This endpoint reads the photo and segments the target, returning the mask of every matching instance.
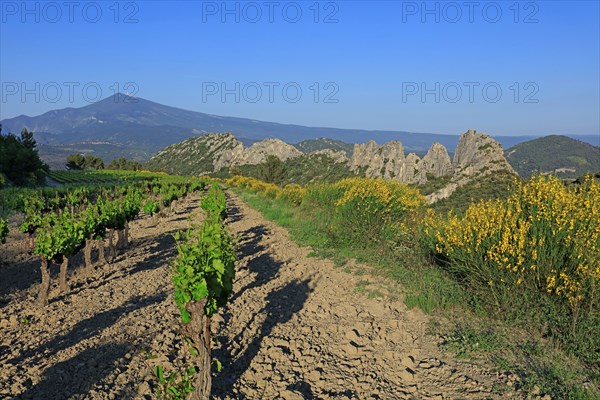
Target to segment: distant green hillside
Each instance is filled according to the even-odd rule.
[[[521,177],[528,178],[536,172],[547,173],[553,173],[562,178],[575,178],[590,172],[594,173],[600,171],[600,148],[565,136],[552,135],[517,144],[504,152],[508,161]]]
[[[187,175],[199,175],[213,173],[215,166],[215,162],[221,155],[224,151],[232,149],[241,143],[231,134],[210,133],[194,138],[188,139],[176,144],[171,145],[159,152],[154,156],[145,164],[145,168],[152,171],[162,171],[170,174]]]
[[[319,150],[330,149],[336,151],[344,151],[347,157],[351,158],[354,148],[354,144],[328,138],[318,138],[316,139],[305,140],[294,145],[296,148],[305,153],[308,153]]]

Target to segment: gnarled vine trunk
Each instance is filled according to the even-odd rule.
[[[104,239],[100,239],[102,240],[97,240],[98,254],[99,261],[102,265],[106,265],[107,263],[106,257],[105,254],[105,246]]]
[[[44,257],[41,257],[41,277],[42,279],[37,299],[37,303],[40,308],[48,304],[48,294],[50,286],[50,273],[48,264],[48,260]]]
[[[112,229],[109,232],[108,236],[109,242],[110,262],[113,262],[117,255],[117,250],[115,245],[113,241],[115,231],[116,230]]]
[[[124,247],[127,247],[129,244],[129,223],[127,222],[125,223],[124,234]]]
[[[67,280],[67,272],[69,261],[67,256],[63,256],[63,258],[62,262],[60,266],[59,279],[59,289],[61,293],[65,293],[68,291]]]
[[[211,373],[210,318],[204,314],[205,299],[199,302],[191,302],[186,305],[186,309],[191,313],[191,321],[183,327],[184,335],[190,338],[194,347],[199,351],[194,364],[197,368],[197,373],[194,380],[194,390],[189,397],[190,400],[208,400],[211,392]]]
[[[35,234],[30,233],[28,236],[28,244],[29,250],[32,254],[34,252],[35,248]]]
[[[117,235],[115,247],[117,249],[122,249],[123,247],[123,243],[122,230],[117,230],[116,233],[116,237]]]
[[[89,271],[90,270],[92,270],[93,266],[92,258],[91,257],[92,253],[93,241],[91,237],[91,235],[85,242],[84,255],[85,269]]]
[[[117,231],[117,242],[116,247],[119,249],[124,249],[128,244],[128,225],[126,222],[124,229],[120,230]]]

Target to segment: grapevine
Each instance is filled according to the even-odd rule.
[[[6,237],[8,235],[9,231],[8,225],[7,221],[1,218],[0,219],[0,241],[1,243],[5,243]]]
[[[193,389],[194,398],[207,398],[210,392],[211,383],[210,370],[211,366],[210,343],[210,319],[226,302],[231,293],[235,274],[234,263],[236,259],[236,248],[230,235],[222,224],[226,208],[225,196],[221,188],[215,185],[210,188],[206,197],[202,202],[202,207],[208,214],[201,225],[174,235],[178,245],[178,256],[174,264],[173,283],[175,288],[174,299],[180,311],[183,324],[183,331],[193,347],[190,352],[196,359],[196,364],[192,366],[195,373]]]

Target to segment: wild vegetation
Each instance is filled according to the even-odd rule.
[[[234,177],[224,182],[237,188],[244,199],[291,230],[301,242],[312,245],[322,255],[335,258],[356,257],[380,265],[383,273],[398,280],[407,287],[405,302],[410,306],[418,306],[427,312],[462,309],[505,327],[485,340],[506,344],[512,355],[496,359],[500,365],[519,371],[523,376],[523,386],[530,389],[534,387],[555,398],[591,399],[598,395],[600,364],[600,344],[594,331],[600,323],[598,300],[600,245],[600,184],[592,177],[587,177],[580,186],[567,187],[558,178],[538,176],[527,182],[514,182],[505,197],[474,202],[462,213],[442,213],[426,206],[421,193],[402,184],[373,179],[352,178],[331,184],[277,186],[246,177]],[[458,326],[456,331],[447,334],[447,348],[464,348],[484,339],[479,330]],[[528,338],[511,343],[509,339],[517,331],[524,331]],[[539,348],[555,345],[553,352],[540,353]],[[568,356],[569,363],[557,361]]]
[[[308,154],[314,151],[329,149],[336,151],[343,151],[347,157],[351,157],[354,149],[354,144],[344,142],[344,141],[326,138],[319,138],[315,139],[311,139],[305,140],[295,144],[295,147],[304,153]]]
[[[74,153],[67,156],[67,161],[66,165],[67,169],[72,170],[86,170],[84,169],[99,170],[104,169],[104,163],[102,159],[98,157],[94,156],[90,154],[84,155],[78,153]]]
[[[313,154],[293,158],[282,161],[275,156],[270,156],[262,163],[255,165],[241,165],[230,168],[224,168],[220,171],[209,176],[222,179],[230,178],[236,175],[251,177],[270,183],[283,184],[296,184],[305,185],[311,183],[329,183],[338,181],[342,179],[350,177],[361,176],[362,174],[352,171],[346,163],[341,163],[337,162],[327,155],[321,154]]]
[[[451,211],[458,214],[463,213],[468,208],[470,204],[481,200],[500,199],[507,198],[511,190],[520,179],[511,173],[499,171],[482,177],[478,177],[459,187],[447,198],[439,200],[430,206],[441,214],[445,214]],[[443,186],[447,183],[448,178],[439,178],[428,182],[424,185],[418,186],[419,190],[425,195],[429,194]]]
[[[33,137],[33,133],[24,128],[19,137],[11,133],[7,135],[2,135],[2,127],[0,124],[0,188],[7,184],[7,180],[13,184],[19,186],[35,185],[43,182],[50,168],[39,158],[36,142]]]

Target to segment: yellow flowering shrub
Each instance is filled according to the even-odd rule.
[[[287,184],[278,194],[278,198],[282,198],[296,206],[299,206],[302,202],[306,193],[306,189],[301,186],[297,184]]]
[[[275,198],[279,195],[282,190],[276,185],[269,183],[264,182],[254,178],[241,176],[235,176],[225,180],[225,183],[229,185],[238,187],[247,188],[253,191],[253,192],[262,194],[267,196],[271,198]]]
[[[600,282],[600,184],[589,176],[579,188],[567,188],[558,178],[551,176],[536,176],[517,187],[507,200],[482,201],[471,205],[463,217],[450,214],[446,220],[426,219],[424,233],[435,253],[447,262],[448,268],[464,282],[479,290],[486,290],[500,297],[518,289],[534,291],[547,294],[565,302],[576,316],[586,304],[585,310],[593,310]]]
[[[379,240],[382,232],[400,227],[405,217],[418,209],[422,208],[426,205],[424,196],[416,189],[397,181],[387,181],[382,179],[366,178],[347,178],[332,185],[337,191],[338,197],[334,204],[339,218],[339,223],[346,231],[355,235],[366,243],[375,240]]]
[[[420,207],[425,204],[425,197],[417,190],[397,181],[389,181],[379,178],[347,178],[336,183],[335,186],[343,191],[343,197],[337,201],[336,205],[342,207],[351,204],[363,209],[367,212],[382,213],[391,218],[394,214],[406,212]]]

